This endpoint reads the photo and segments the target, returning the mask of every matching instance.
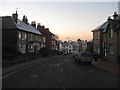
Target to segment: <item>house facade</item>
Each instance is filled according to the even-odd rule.
[[[46,41],[45,45],[48,49],[57,50],[57,44],[56,39],[54,34],[49,31],[49,28],[45,28],[45,27],[40,25],[40,22],[37,27],[38,31],[39,31],[43,34],[41,35],[44,35],[46,39]]]
[[[107,60],[112,62],[116,62],[120,61],[118,59],[120,56],[119,46],[120,47],[119,41],[120,35],[119,36],[120,28],[119,30],[120,20],[119,15],[115,12],[113,16],[113,19],[109,17],[106,22],[100,25],[99,28],[92,30],[93,34],[93,43],[94,51],[97,51],[100,55],[102,59],[103,60]],[[99,46],[100,50],[99,48],[99,52],[96,47]],[[100,32],[100,35],[98,35],[98,32]]]
[[[18,19],[18,15],[16,10],[16,13],[11,16],[13,17],[9,16],[6,16],[2,17],[2,43],[3,53],[5,53],[10,52],[8,53],[15,52],[19,52],[23,54],[31,52],[33,53],[37,53],[40,49],[41,47],[42,49],[41,45],[42,41],[41,37],[42,39],[42,34],[33,26],[28,23],[28,20],[26,16],[23,16],[23,20],[22,21]]]

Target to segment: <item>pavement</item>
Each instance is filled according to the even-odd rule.
[[[94,62],[94,65],[99,68],[106,70],[114,74],[120,75],[120,70],[119,72],[120,66],[120,64],[113,62],[108,61],[104,61],[100,59],[96,62]]]
[[[41,60],[42,59],[38,60],[34,60],[29,62],[25,62],[15,65],[7,67],[2,68],[2,76],[3,76],[11,72],[15,71],[24,67],[25,67],[35,64]]]
[[[120,75],[119,66],[119,64],[112,62],[107,61],[103,61],[99,59],[97,62],[93,62],[94,66],[108,71],[114,74]],[[12,66],[4,68],[2,68],[2,76],[3,76],[9,73],[24,67],[31,66],[29,65],[35,64],[40,61],[42,60],[34,60],[32,61],[23,63]]]

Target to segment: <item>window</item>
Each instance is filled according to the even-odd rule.
[[[110,54],[114,54],[114,48],[112,44],[110,44],[109,47],[109,52]]]
[[[46,42],[46,38],[44,36],[43,38],[43,42]]]
[[[27,38],[27,34],[25,32],[21,32],[21,38],[22,40],[26,40]]]
[[[113,37],[113,29],[110,29],[109,32],[109,37]]]
[[[96,33],[98,34],[97,37],[97,39],[100,39],[100,32]]]
[[[25,41],[27,39],[27,35],[26,32],[24,38],[25,36]]]
[[[18,45],[19,49],[19,52],[21,52],[21,44]]]
[[[100,48],[98,48],[97,51],[98,54],[100,54]]]
[[[21,45],[21,51],[22,53],[26,53],[26,45]]]
[[[21,38],[21,32],[19,32],[18,37],[20,40]]]
[[[55,41],[52,41],[52,45],[55,46],[56,45]]]
[[[31,42],[33,38],[32,34],[31,33]]]
[[[36,42],[38,40],[38,36],[36,34]]]

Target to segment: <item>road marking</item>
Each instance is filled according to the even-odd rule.
[[[34,64],[30,65],[23,67],[20,68],[7,74],[3,76],[2,75],[2,79],[3,79],[17,72],[21,71],[26,68],[30,67],[34,65],[35,65],[37,64]]]
[[[65,61],[69,62],[68,61],[70,60],[65,59]]]
[[[28,77],[39,77],[39,75],[35,74],[31,75]]]
[[[63,64],[63,62],[60,63]]]
[[[62,67],[61,69],[61,73],[63,71]]]
[[[63,86],[61,87],[65,90],[65,86]]]
[[[90,72],[93,72],[91,69]]]
[[[59,67],[61,65],[59,64],[49,64],[49,66],[54,66],[57,67],[55,66]]]

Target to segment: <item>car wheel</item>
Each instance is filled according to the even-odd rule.
[[[78,61],[79,64],[81,64],[81,61]]]
[[[75,63],[77,63],[77,60],[75,60]]]
[[[89,62],[89,65],[92,65],[92,62]]]

